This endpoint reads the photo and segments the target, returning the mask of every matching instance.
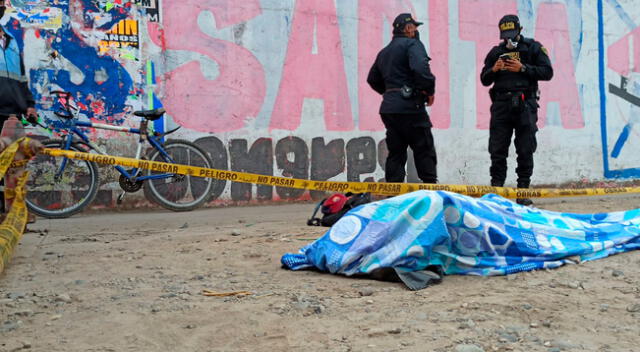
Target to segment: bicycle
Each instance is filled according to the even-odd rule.
[[[139,135],[135,159],[141,159],[145,140],[151,146],[146,153],[147,160],[211,168],[213,164],[207,153],[200,147],[188,141],[175,139],[163,142],[164,137],[178,130],[180,126],[164,133],[148,133],[148,122],[157,120],[165,113],[164,109],[137,111],[132,114],[141,118],[140,125],[136,128],[89,122],[79,120],[80,109],[71,102],[72,94],[68,92],[53,91],[63,106],[63,111],[53,111],[60,119],[54,121],[50,126],[63,135],[62,139],[49,139],[42,141],[45,147],[107,155],[102,149],[90,141],[83,128],[91,128],[116,131]],[[27,188],[26,204],[33,213],[46,218],[66,218],[83,210],[95,200],[100,183],[98,164],[92,162],[39,154],[27,167],[30,173]],[[189,211],[199,207],[210,199],[213,183],[212,179],[181,175],[157,171],[135,169],[127,170],[119,165],[114,168],[120,173],[119,185],[123,192],[116,198],[119,205],[126,194],[136,192],[143,188],[145,197],[149,200],[167,209],[174,211]],[[48,130],[47,125],[37,124]]]

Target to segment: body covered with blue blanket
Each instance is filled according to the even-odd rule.
[[[420,191],[363,205],[352,210],[336,223],[324,236],[301,249],[299,254],[285,254],[281,260],[285,267],[295,270],[309,268],[345,275],[374,274],[384,269],[393,269],[411,289],[425,288],[427,283],[407,283],[402,274],[414,274],[434,267],[443,274],[501,275],[546,268],[555,268],[568,263],[573,263],[576,255],[583,261],[597,259],[640,248],[640,209],[621,212],[590,214],[560,213],[522,206],[499,196],[491,194],[478,199],[443,191]]]

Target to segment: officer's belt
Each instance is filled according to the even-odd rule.
[[[392,92],[398,92],[404,90],[401,88],[389,88],[385,90],[385,93]]]
[[[529,99],[534,97],[534,95],[532,91],[528,90],[516,90],[512,91],[498,91],[494,93],[495,95],[495,100],[509,100],[514,96],[519,96],[522,94],[524,94],[525,99]]]

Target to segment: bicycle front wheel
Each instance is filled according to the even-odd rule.
[[[184,175],[175,175],[160,171],[146,170],[146,176],[157,177],[145,180],[144,191],[146,198],[156,203],[167,209],[174,211],[189,211],[199,207],[210,199],[213,183],[213,179]],[[163,156],[161,152],[155,149],[149,154],[149,160],[160,162],[169,162],[177,164],[207,168],[212,168],[212,162],[207,153],[198,146],[190,142],[181,140],[170,140],[164,144],[163,148],[168,155],[170,159]]]
[[[47,218],[66,218],[83,210],[95,199],[99,186],[99,175],[97,165],[92,162],[61,157],[55,157],[39,153],[27,166],[29,173],[29,179],[26,186],[27,192],[25,201],[28,209],[37,215]],[[65,149],[65,140],[44,140],[43,145],[47,148]],[[76,144],[71,144],[70,151],[85,151]]]

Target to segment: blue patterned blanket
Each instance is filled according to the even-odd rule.
[[[293,270],[309,268],[345,275],[370,274],[385,268],[406,273],[417,272],[432,267],[440,268],[443,274],[488,275],[501,275],[546,268],[555,268],[575,261],[570,257],[579,256],[582,261],[592,260],[623,252],[640,249],[640,209],[621,212],[590,214],[560,213],[521,206],[507,199],[491,194],[478,199],[443,191],[420,191],[363,205],[352,210],[342,218],[322,237],[301,249],[299,254],[285,254],[280,261],[284,266]]]

